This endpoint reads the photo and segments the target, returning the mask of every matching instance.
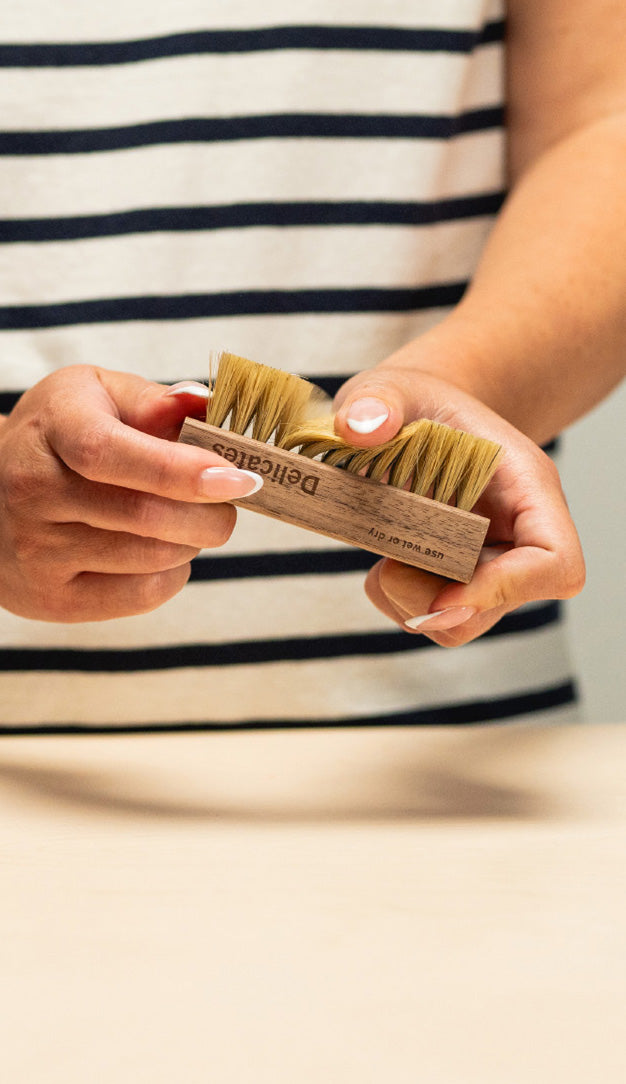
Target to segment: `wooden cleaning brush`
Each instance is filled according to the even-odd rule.
[[[314,420],[311,413],[322,392],[300,377],[223,352],[210,382],[206,422],[187,417],[178,439],[213,451],[237,467],[257,472],[265,481],[258,492],[233,503],[462,582],[471,580],[490,521],[470,512],[495,471],[502,449],[495,443],[423,418],[407,425],[391,440],[374,448],[359,448],[346,443],[334,433],[332,416]]]

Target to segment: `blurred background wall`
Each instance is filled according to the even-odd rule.
[[[591,722],[626,722],[626,382],[612,396],[569,430],[564,438],[560,466],[564,488],[583,543],[587,566],[587,584],[581,595],[568,603],[572,645],[579,672],[587,719]]]

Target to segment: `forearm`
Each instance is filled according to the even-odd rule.
[[[626,168],[626,116],[614,116],[577,132],[544,152],[515,185],[486,246],[472,284],[460,306],[439,327],[395,355],[398,361],[446,378],[476,396],[537,441],[546,441],[591,408],[621,380],[626,362]]]

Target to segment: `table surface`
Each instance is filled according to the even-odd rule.
[[[550,727],[519,725],[434,730],[396,729],[115,736],[4,738],[0,743],[0,1077],[11,1084],[322,1084],[573,1084],[622,1084],[626,1077],[626,725]]]

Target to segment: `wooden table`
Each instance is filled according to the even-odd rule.
[[[568,727],[513,726],[431,730],[392,729],[122,736],[7,738],[0,741],[0,1079],[11,1084],[445,1084],[624,1084],[626,1075],[626,725]]]

